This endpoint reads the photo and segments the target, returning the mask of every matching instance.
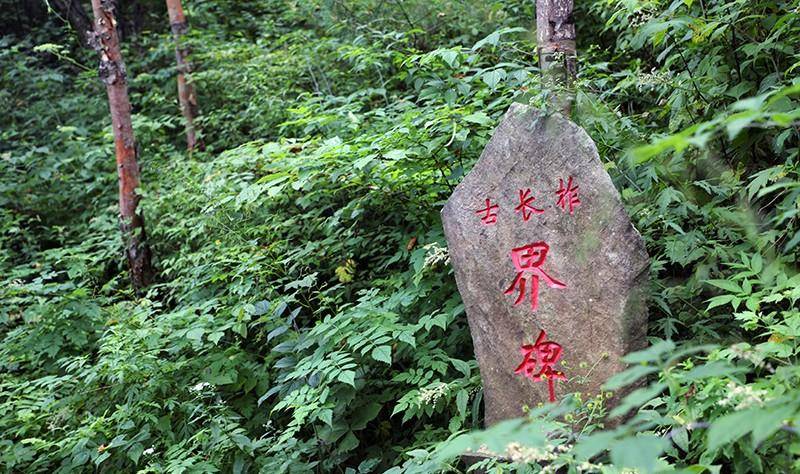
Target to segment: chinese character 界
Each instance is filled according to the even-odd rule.
[[[523,220],[527,222],[533,214],[542,214],[544,210],[533,207],[532,203],[535,199],[531,194],[531,189],[529,188],[524,191],[520,189],[519,191],[519,205],[515,208],[515,212],[521,212]]]
[[[515,369],[515,374],[521,374],[537,382],[544,380],[548,382],[549,402],[556,402],[554,387],[554,380],[566,380],[566,375],[562,372],[552,368],[560,358],[562,353],[562,349],[561,345],[555,342],[545,340],[547,336],[543,329],[539,335],[534,345],[529,344],[521,346],[521,352],[523,355],[523,362]]]
[[[581,202],[578,196],[578,186],[573,184],[573,178],[570,176],[565,187],[564,185],[563,179],[559,178],[560,185],[559,190],[555,192],[559,197],[557,203],[558,206],[565,210],[567,205],[569,206],[569,213],[573,214],[575,206],[579,205]]]
[[[486,225],[490,225],[497,222],[497,215],[496,211],[499,207],[499,205],[492,205],[490,199],[485,199],[486,207],[482,209],[475,211],[476,214],[485,214],[481,217],[481,221]]]
[[[517,248],[511,250],[511,257],[514,265],[517,271],[517,274],[512,284],[504,293],[511,294],[514,290],[518,288],[519,293],[514,305],[521,303],[525,296],[526,290],[526,282],[530,279],[531,285],[531,307],[534,312],[538,307],[539,278],[543,279],[547,285],[551,288],[561,289],[566,288],[565,284],[549,276],[541,267],[544,264],[549,248],[548,244],[540,241]]]

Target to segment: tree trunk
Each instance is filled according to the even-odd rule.
[[[85,47],[90,45],[89,43],[90,35],[93,30],[93,28],[89,18],[82,6],[79,0],[51,0],[51,5],[56,9],[58,14],[67,21],[75,31],[79,38],[81,45]]]
[[[187,150],[191,153],[197,146],[197,141],[194,120],[197,114],[197,100],[194,88],[190,78],[191,66],[187,59],[189,51],[182,43],[182,37],[188,30],[188,24],[184,15],[181,0],[166,0],[171,28],[175,42],[176,54],[178,94],[180,106],[184,118],[187,143]]]
[[[574,97],[572,86],[577,72],[575,40],[576,36],[573,15],[573,0],[536,0],[537,34],[537,42],[540,67],[545,88],[551,92],[550,104],[565,115],[569,115]]]
[[[137,160],[137,151],[131,120],[131,107],[128,94],[125,66],[121,55],[112,0],[91,0],[95,21],[95,31],[92,37],[92,44],[100,55],[99,76],[106,86],[112,120],[119,184],[120,225],[125,246],[132,284],[137,291],[147,286],[153,275],[150,251],[147,243],[143,217],[137,211],[139,200],[137,189],[141,180]]]

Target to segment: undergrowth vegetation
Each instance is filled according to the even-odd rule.
[[[108,107],[92,56],[57,17],[26,34],[0,37],[0,386],[0,464],[6,472],[429,472],[465,468],[457,455],[467,449],[501,456],[481,463],[494,472],[730,471],[785,472],[800,469],[800,377],[797,255],[800,250],[800,143],[800,4],[796,1],[578,1],[579,74],[574,118],[593,138],[651,255],[649,349],[628,357],[632,368],[608,382],[608,391],[643,382],[610,416],[628,415],[624,422],[608,424],[603,398],[572,394],[555,406],[533,408],[530,417],[482,430],[482,390],[463,305],[456,289],[438,214],[444,201],[478,157],[504,111],[515,101],[543,106],[532,29],[534,2],[186,0],[205,151],[185,154],[174,86],[173,47],[161,2],[148,2],[147,28],[124,42],[143,175],[142,204],[160,277],[144,295],[134,295],[128,284],[116,214],[116,179]]]

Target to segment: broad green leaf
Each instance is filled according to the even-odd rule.
[[[340,373],[337,378],[340,382],[351,385],[351,386],[355,387],[355,371],[347,370]]]
[[[477,112],[464,116],[463,119],[468,122],[483,125],[487,125],[493,122],[489,116],[482,112]]]
[[[753,429],[753,421],[763,414],[761,409],[749,409],[733,413],[719,418],[714,421],[707,434],[708,442],[708,450],[713,452],[725,445],[731,444],[747,434]]]
[[[459,413],[462,417],[466,417],[466,413],[469,396],[466,390],[462,389],[457,392],[456,397],[456,403]]]
[[[499,82],[503,80],[507,77],[507,72],[503,69],[499,68],[484,72],[481,77],[484,83],[486,83],[491,89],[495,89]]]
[[[201,341],[203,336],[205,333],[205,329],[203,328],[193,328],[189,330],[188,330],[186,334],[186,337],[191,340],[196,341]]]
[[[670,353],[675,349],[675,343],[670,340],[660,340],[646,349],[629,354],[624,357],[624,361],[628,363],[656,362],[660,360],[662,355]]]
[[[659,457],[669,445],[666,439],[655,435],[645,434],[629,438],[626,438],[614,443],[610,450],[610,455],[612,463],[618,468],[636,469],[639,473],[646,474],[651,473],[655,471],[659,463]]]
[[[371,354],[373,359],[391,365],[392,361],[392,355],[391,346],[385,345],[374,348]]]
[[[605,390],[616,390],[631,384],[639,380],[648,375],[659,371],[658,367],[643,365],[636,365],[611,377],[603,386]]]
[[[728,280],[718,279],[713,279],[711,280],[706,280],[706,282],[712,285],[725,290],[735,293],[741,293],[742,291],[741,287],[736,283],[732,281]]]
[[[788,402],[770,408],[761,412],[758,417],[752,420],[752,439],[754,447],[758,447],[763,442],[782,427],[785,423],[790,422],[797,413],[797,404]]]
[[[356,410],[350,422],[350,430],[361,430],[365,428],[369,422],[376,418],[382,407],[381,403],[373,402]]]

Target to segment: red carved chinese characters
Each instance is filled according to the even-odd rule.
[[[562,372],[554,369],[553,367],[561,357],[562,351],[561,345],[555,342],[545,340],[547,336],[543,329],[539,335],[535,344],[531,345],[530,344],[521,346],[521,352],[523,355],[523,362],[515,369],[515,374],[521,374],[537,382],[544,380],[548,382],[549,402],[556,402],[554,384],[555,380],[566,380],[566,375]]]
[[[500,206],[496,204],[492,205],[490,199],[487,198],[485,201],[486,208],[475,211],[476,214],[484,214],[481,220],[485,225],[491,225],[497,222],[497,215],[496,211]]]
[[[526,290],[526,283],[529,279],[531,283],[531,307],[534,312],[538,307],[539,278],[542,278],[550,288],[561,289],[567,288],[565,284],[549,276],[541,267],[544,263],[550,246],[544,242],[540,241],[517,248],[511,250],[511,257],[514,265],[517,271],[517,275],[509,288],[503,294],[512,294],[516,288],[519,293],[514,305],[521,303],[525,296]]]
[[[558,206],[565,210],[568,205],[569,207],[569,213],[573,214],[575,206],[579,205],[581,202],[578,196],[578,186],[573,184],[573,179],[570,175],[565,187],[563,179],[559,178],[560,187],[556,193],[559,197],[557,203]]]
[[[531,195],[533,191],[529,188],[524,191],[520,189],[518,192],[519,194],[519,204],[515,208],[515,212],[521,212],[523,220],[527,222],[533,214],[540,214],[544,213],[544,210],[533,207],[532,202],[536,199]]]

